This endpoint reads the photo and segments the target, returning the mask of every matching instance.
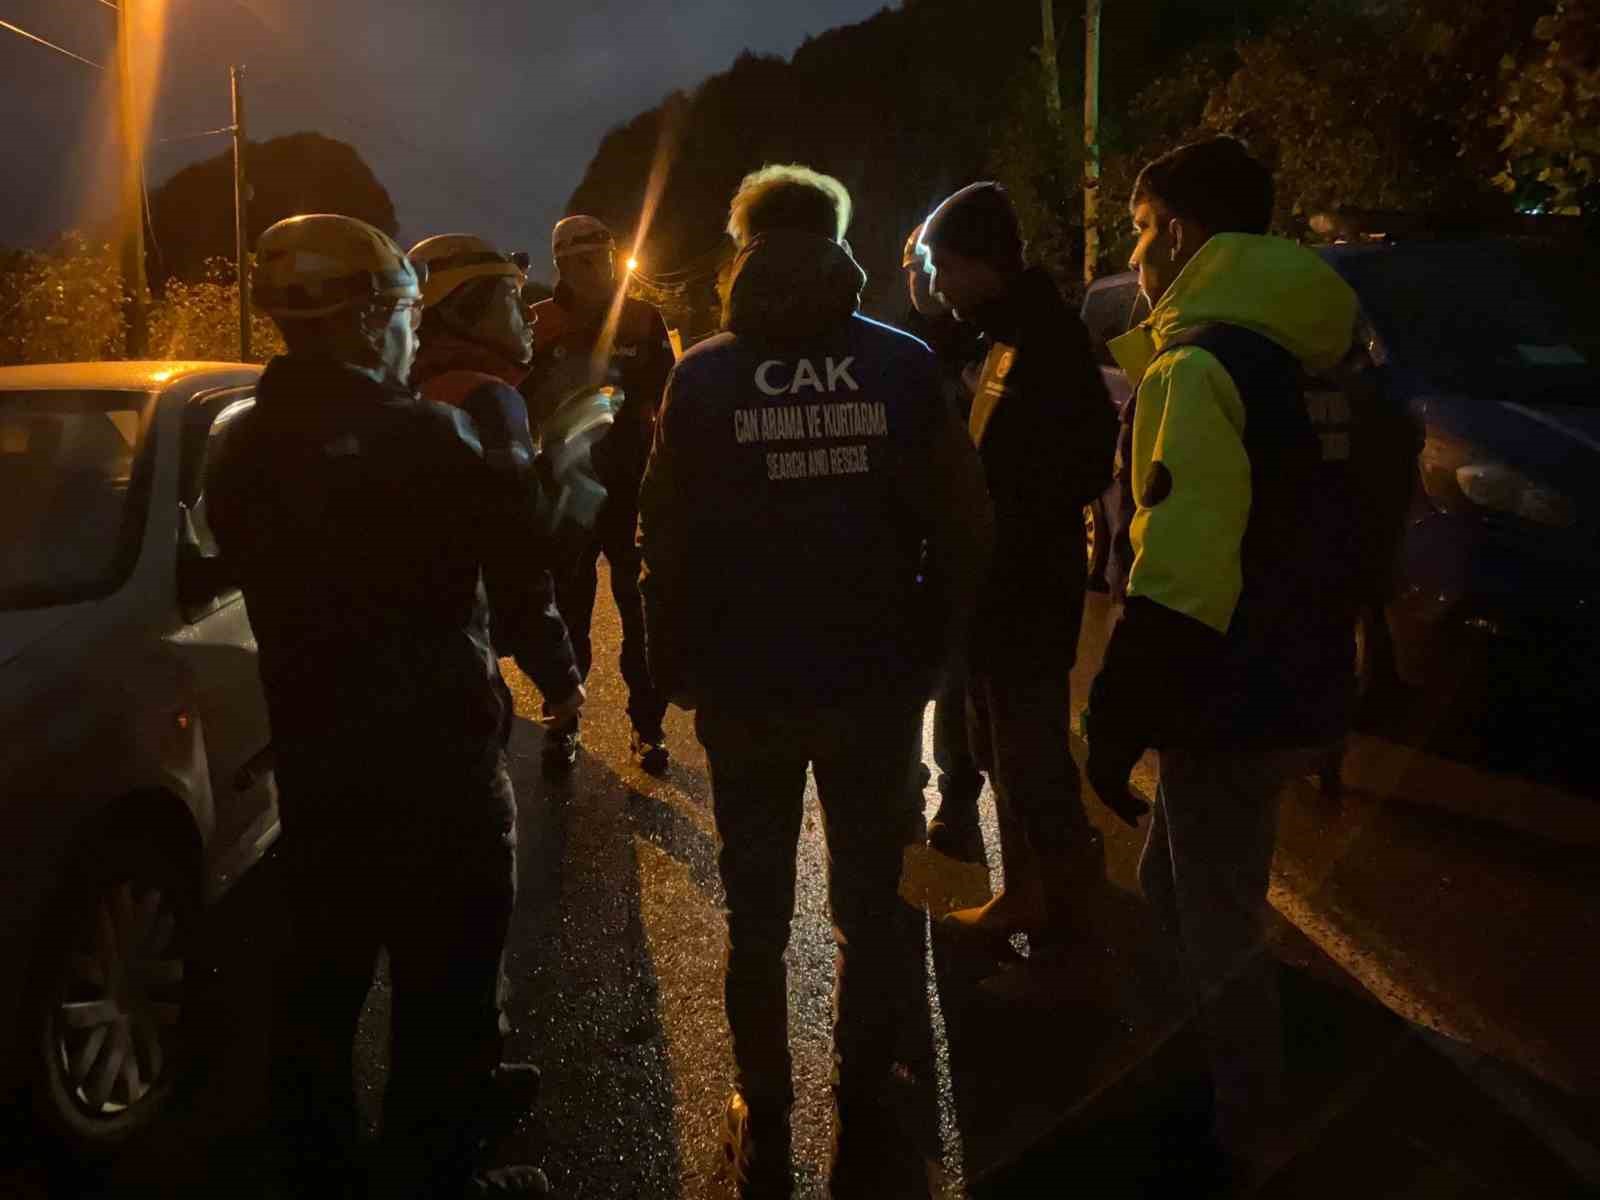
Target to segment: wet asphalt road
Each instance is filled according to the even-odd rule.
[[[1533,1105],[1485,1104],[1500,1122],[1515,1108],[1516,1137],[1553,1161],[1519,1174],[1521,1194],[1563,1196],[1600,1132],[1583,1114],[1600,1087],[1600,1040],[1593,1033],[1600,974],[1592,951],[1600,929],[1595,802],[1543,783],[1490,772],[1379,737],[1360,737],[1352,751],[1351,794],[1338,806],[1304,784],[1286,802],[1275,872],[1276,946],[1298,975],[1332,987],[1340,1042],[1319,1023],[1307,1042],[1343,1047],[1331,1059],[1381,1065],[1329,1088],[1348,1099],[1333,1117],[1320,1117],[1299,1181],[1272,1195],[1348,1195],[1315,1188],[1317,1152],[1348,1163],[1361,1138],[1338,1125],[1371,1094],[1434,1096],[1427,1073],[1454,1054],[1450,1079],[1488,1075]],[[540,1106],[496,1152],[499,1160],[542,1163],[562,1197],[722,1197],[730,1195],[715,1137],[731,1073],[720,991],[722,924],[706,766],[684,712],[668,714],[674,766],[662,781],[632,767],[615,655],[617,619],[602,586],[590,701],[577,770],[560,782],[540,776],[536,692],[513,672],[521,719],[510,750],[520,809],[520,896],[507,956],[514,1033],[507,1055],[541,1063],[546,1088]],[[927,995],[926,1018],[906,1031],[900,1116],[923,1161],[905,1180],[936,1196],[1058,1194],[1016,1179],[1018,1156],[1054,1135],[1070,1112],[1095,1108],[1190,1044],[1182,983],[1169,950],[1155,935],[1133,884],[1139,837],[1090,803],[1108,846],[1108,886],[1093,900],[1096,940],[1052,991],[1020,1000],[977,986],[982,965],[933,936],[925,979],[907,982]],[[223,1195],[251,1165],[248,1136],[260,1121],[266,991],[276,939],[276,873],[270,857],[215,911],[199,1041],[204,1067],[200,1084],[147,1148],[91,1182],[32,1158],[0,1178],[0,1195]],[[832,937],[826,914],[824,854],[812,796],[802,836],[799,891],[789,963],[800,1197],[826,1195]],[[999,876],[991,799],[982,802],[991,869],[909,849],[903,894],[934,914],[983,899]],[[364,1017],[355,1070],[372,1118],[382,1089],[388,992],[380,976]],[[1092,598],[1078,674],[1081,697],[1104,645],[1106,606]],[[1375,1195],[1496,1195],[1498,1190],[1437,1190],[1394,1184]],[[1460,1162],[1472,1156],[1445,1148],[1427,1160]]]

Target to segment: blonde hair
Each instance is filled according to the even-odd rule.
[[[738,245],[743,246],[755,236],[778,229],[800,230],[842,242],[852,214],[852,201],[847,188],[837,179],[800,164],[766,165],[747,175],[741,182],[731,202],[727,230]]]

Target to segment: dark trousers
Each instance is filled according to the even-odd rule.
[[[795,898],[797,845],[803,817],[807,765],[814,771],[828,852],[830,904],[838,948],[834,997],[834,1049],[841,1091],[873,1087],[890,1068],[906,972],[922,972],[920,944],[910,910],[898,895],[908,805],[906,778],[919,748],[922,701],[910,700],[782,715],[743,705],[700,704],[695,730],[707,753],[720,846],[719,867],[726,895],[728,930],[725,997],[739,1089],[755,1104],[790,1104],[793,1098],[788,1032],[785,955]]]
[[[935,764],[939,769],[938,788],[942,802],[941,809],[967,813],[975,820],[977,803],[983,784],[983,777],[972,753],[967,704],[968,681],[965,672],[952,671],[947,675],[934,701],[933,748]]]
[[[271,1102],[278,1147],[291,1174],[316,1178],[348,1166],[359,1128],[352,1068],[353,1043],[380,949],[387,949],[392,986],[391,1068],[385,1097],[381,1165],[385,1195],[431,1195],[464,1185],[505,1033],[501,957],[515,898],[515,804],[510,780],[502,759],[450,773],[424,769],[403,780],[305,775],[305,785],[281,768],[282,855],[289,942],[277,972],[271,1043]]]
[[[634,729],[649,740],[659,740],[667,702],[653,688],[646,658],[643,607],[638,584],[641,560],[636,540],[637,499],[623,494],[610,497],[600,512],[594,531],[579,543],[572,561],[556,578],[557,605],[568,629],[581,674],[587,679],[592,663],[591,627],[598,586],[597,562],[603,552],[608,562],[612,594],[619,613],[622,632],[620,670],[629,692],[628,714]]]
[[[1275,965],[1264,945],[1270,876],[1281,792],[1292,778],[1309,770],[1316,753],[1311,751],[1205,752],[1161,751],[1159,788],[1139,869],[1140,884],[1162,925],[1179,940],[1186,972],[1211,1043],[1219,1138],[1226,1146],[1243,1147],[1274,1126],[1282,1100],[1284,1051]]]
[[[1065,930],[1073,917],[1072,897],[1103,882],[1103,853],[1100,840],[1085,813],[1078,769],[1070,750],[1070,676],[1064,670],[1054,675],[1010,678],[994,674],[975,674],[969,687],[973,750],[977,766],[988,772],[994,788],[1007,887],[1032,880],[1042,887],[1052,926]]]

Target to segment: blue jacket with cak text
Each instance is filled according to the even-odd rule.
[[[728,331],[690,350],[670,376],[640,499],[649,662],[658,687],[678,703],[741,702],[800,707],[929,693],[968,616],[990,541],[991,514],[975,449],[942,397],[937,361],[920,341],[856,313],[863,275],[841,245],[806,234],[758,237],[739,257],[730,290]]]

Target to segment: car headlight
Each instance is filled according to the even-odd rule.
[[[1455,468],[1455,480],[1462,494],[1478,507],[1512,515],[1531,522],[1554,527],[1570,527],[1576,520],[1575,507],[1568,498],[1553,490],[1537,484],[1516,470],[1499,463],[1471,463]]]

